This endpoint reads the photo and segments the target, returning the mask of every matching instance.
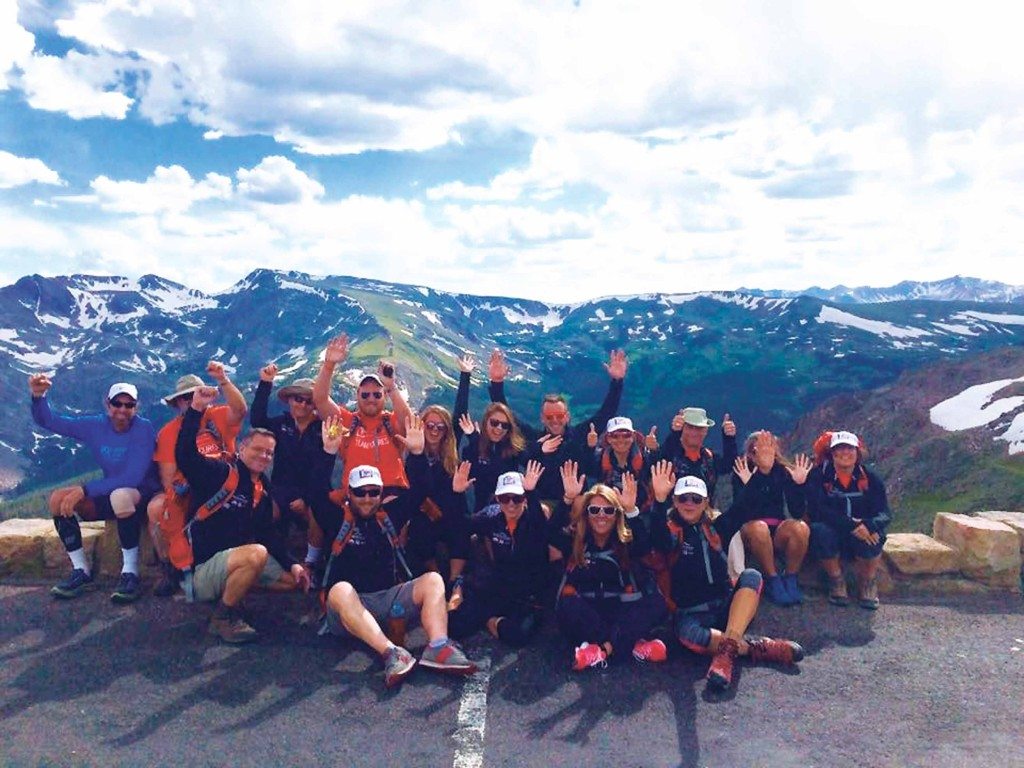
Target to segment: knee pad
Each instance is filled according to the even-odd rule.
[[[703,627],[695,621],[689,620],[685,620],[677,624],[677,635],[681,644],[688,649],[696,653],[706,654],[711,643],[712,636],[710,628]]]
[[[754,569],[748,568],[741,572],[737,580],[736,585],[736,589],[745,588],[752,589],[760,594],[763,582],[763,578],[760,572]]]

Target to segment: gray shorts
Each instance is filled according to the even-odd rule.
[[[192,595],[190,601],[208,602],[218,600],[223,593],[227,578],[227,563],[229,555],[234,548],[221,551],[197,567],[192,575]],[[283,568],[272,556],[268,556],[267,562],[259,577],[257,584],[266,587],[276,582],[284,573]],[[186,598],[190,597],[186,590]]]
[[[406,629],[412,629],[420,625],[420,609],[413,601],[413,582],[408,581],[388,589],[369,593],[359,593],[358,597],[365,608],[369,611],[383,631],[387,634],[388,628],[387,623],[392,614],[392,606],[397,606],[396,614],[404,617]],[[343,637],[351,636],[343,624],[340,616],[333,608],[328,607],[326,618],[328,629],[332,635]]]

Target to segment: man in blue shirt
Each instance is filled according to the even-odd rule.
[[[57,598],[73,598],[95,587],[83,546],[79,520],[116,519],[123,557],[122,573],[111,599],[118,603],[133,602],[140,594],[138,555],[142,515],[147,500],[158,487],[149,471],[155,440],[155,431],[151,422],[136,415],[138,404],[138,393],[134,384],[116,383],[109,388],[105,401],[107,413],[86,415],[56,415],[51,412],[45,395],[53,384],[46,374],[35,374],[28,377],[32,399],[31,412],[35,423],[51,432],[75,439],[87,447],[102,469],[102,477],[84,484],[56,489],[49,497],[49,506],[58,534],[70,557],[73,569],[71,575],[51,589]]]

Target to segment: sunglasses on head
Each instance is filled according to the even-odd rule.
[[[489,418],[488,420],[488,424],[491,428],[498,429],[505,431],[509,430],[511,426],[509,422],[497,420],[499,419]]]
[[[358,498],[375,498],[380,496],[382,492],[382,488],[371,486],[363,486],[365,487],[353,488],[349,488],[352,495]]]
[[[697,494],[683,493],[685,494],[676,495],[675,499],[681,503],[685,503],[700,504],[705,500],[703,496]]]
[[[442,423],[424,423],[424,429],[433,432],[442,432],[447,429],[446,425]]]
[[[304,396],[298,395],[292,395],[291,400],[295,403],[306,405],[311,405],[313,401],[311,397]]]
[[[370,398],[379,399],[383,399],[383,392],[379,390],[375,390],[371,391],[364,391],[359,393],[361,398],[365,400]]]
[[[525,501],[525,495],[505,494],[507,495],[501,495],[496,497],[499,505],[519,504]]]
[[[591,505],[586,508],[587,513],[591,516],[605,515],[606,516],[615,516],[616,510],[614,507],[608,506]]]
[[[112,408],[119,409],[134,409],[137,404],[135,401],[123,400],[113,400],[109,402],[109,403]]]

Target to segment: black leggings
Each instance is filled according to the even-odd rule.
[[[603,599],[587,598],[577,595],[563,596],[555,609],[560,630],[576,646],[584,642],[601,644],[609,641],[614,649],[613,659],[627,658],[639,639],[649,637],[652,630],[666,619],[667,613],[666,603],[660,594],[640,595],[638,600],[623,602],[617,597]]]

